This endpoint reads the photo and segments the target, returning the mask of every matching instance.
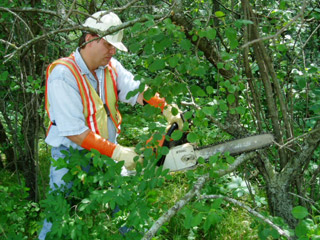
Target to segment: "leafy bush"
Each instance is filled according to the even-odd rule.
[[[133,229],[124,236],[128,239],[140,239],[145,227],[158,216],[160,210],[153,207],[155,200],[154,189],[163,185],[165,179],[169,179],[168,171],[164,171],[145,161],[145,168],[142,175],[142,167],[138,164],[136,176],[121,176],[121,170],[123,166],[123,162],[116,163],[112,159],[100,154],[96,151],[88,153],[87,151],[80,152],[76,150],[71,150],[70,153],[66,152],[66,159],[60,159],[54,163],[59,168],[67,167],[70,171],[63,178],[67,183],[72,182],[72,189],[59,189],[48,194],[47,199],[42,201],[42,205],[46,210],[46,216],[49,221],[53,223],[52,231],[47,235],[49,239],[121,239],[121,229],[126,228]],[[88,172],[80,166],[90,166],[90,168]]]
[[[26,187],[24,181],[22,181],[21,185],[17,183],[7,183],[3,185],[1,183],[0,188],[0,239],[29,239],[36,234],[39,227],[38,224],[38,218],[40,210],[39,205],[36,203],[28,200],[29,195],[28,192],[29,189]],[[2,177],[6,174],[3,170],[1,173]]]

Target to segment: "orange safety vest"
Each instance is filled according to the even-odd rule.
[[[49,76],[54,68],[55,67],[60,64],[66,66],[71,72],[76,79],[82,101],[83,107],[83,113],[86,120],[86,124],[89,128],[89,129],[98,134],[108,140],[108,129],[107,124],[108,116],[105,108],[103,103],[101,99],[95,90],[86,76],[81,74],[80,67],[76,64],[74,55],[72,53],[69,57],[58,59],[48,66],[46,73],[45,107],[50,121],[50,125],[47,132],[48,133],[53,123],[52,123],[49,112],[50,104],[49,105],[47,90],[48,92],[48,80]],[[120,133],[120,125],[122,121],[121,115],[118,109],[118,100],[117,87],[115,79],[117,73],[114,67],[113,68],[110,61],[109,64],[104,70],[104,77],[105,75],[104,83],[105,99],[107,108],[111,118],[113,122],[117,129],[117,132]]]

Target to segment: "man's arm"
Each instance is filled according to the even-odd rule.
[[[94,149],[98,150],[102,154],[110,157],[117,161],[125,161],[124,166],[129,170],[133,170],[136,165],[134,159],[137,155],[134,150],[134,148],[124,147],[118,144],[115,144],[103,138],[99,135],[88,129],[84,132],[78,135],[68,136],[66,137],[85,149],[89,150]],[[138,160],[141,164],[143,160],[140,156]]]
[[[139,105],[144,105],[143,101],[144,99],[144,94],[143,93],[145,92],[143,92],[139,94],[137,99],[137,103],[141,104]]]
[[[77,135],[67,136],[68,139],[80,146],[81,146],[81,145],[83,141],[87,136],[90,132],[92,130],[88,129],[86,131],[82,133]]]

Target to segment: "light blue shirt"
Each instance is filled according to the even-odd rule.
[[[50,106],[49,112],[52,121],[56,123],[56,125],[52,125],[47,137],[45,138],[46,143],[54,147],[59,147],[62,145],[69,148],[71,146],[76,149],[83,149],[79,146],[70,140],[65,136],[79,135],[88,129],[83,113],[83,106],[77,82],[73,75],[65,65],[57,65],[52,71],[48,80],[48,99]],[[134,76],[121,65],[116,59],[112,58],[111,61],[112,66],[116,69],[118,76],[116,79],[119,101],[135,105],[138,97],[138,94],[128,99],[125,98],[129,92],[139,88],[140,82],[134,80]],[[74,54],[76,62],[81,70],[81,74],[86,75],[93,87],[95,88],[103,102],[105,103],[104,78],[104,68],[107,66],[102,66],[95,70],[99,83],[100,89],[97,89],[97,81],[86,65],[80,54],[79,49],[78,48]],[[116,143],[116,128],[110,118],[108,118],[108,123],[109,141]]]

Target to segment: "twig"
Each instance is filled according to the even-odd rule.
[[[26,22],[17,14],[9,9],[8,8],[0,7],[0,10],[6,11],[12,14],[16,17],[25,25],[31,36],[31,37],[35,37],[34,36],[30,28]]]
[[[306,45],[314,34],[315,34],[320,27],[320,23],[314,30],[308,38],[302,47],[302,49],[304,49]]]
[[[299,14],[294,17],[287,25],[280,29],[277,33],[273,35],[260,38],[256,39],[253,40],[242,45],[240,48],[241,49],[258,42],[275,38],[282,34],[286,29],[290,26],[301,16],[302,16],[306,7],[306,0],[304,0],[303,5]]]
[[[142,240],[148,240],[152,238],[157,232],[163,224],[167,222],[181,209],[189,202],[190,202],[193,197],[199,195],[201,190],[206,182],[209,178],[209,174],[206,174],[200,177],[199,177],[193,187],[182,199],[175,203],[173,207],[172,207],[157,220],[145,234]],[[232,172],[239,166],[248,160],[253,158],[257,155],[255,151],[250,153],[240,155],[238,158],[237,157],[233,164],[229,165],[228,169],[224,170],[220,170],[216,172],[220,177]]]
[[[291,195],[297,197],[314,205],[315,204],[317,203],[313,201],[315,200],[308,198],[304,197],[300,195],[290,192],[288,193]]]
[[[277,142],[274,140],[273,139],[273,143],[279,147],[279,149],[282,149],[284,146],[284,144],[281,144]],[[291,151],[296,153],[296,151],[288,147],[285,147]]]
[[[60,23],[60,28],[64,25],[65,21],[66,23],[68,19],[69,18],[73,11],[73,9],[75,6],[76,0],[74,0],[72,3],[72,4],[67,14],[64,18],[61,24]]]
[[[301,135],[286,142],[285,144],[281,145],[277,144],[280,148],[281,149],[285,147],[291,143],[292,142],[297,140],[298,139],[303,138],[310,134],[315,132],[320,131],[320,129],[314,129],[310,131]]]
[[[4,43],[11,47],[15,49],[18,49],[18,47],[14,44],[5,40],[1,39],[0,38],[0,42]]]
[[[280,235],[285,237],[288,239],[292,239],[289,234],[271,221],[270,220],[251,208],[239,201],[225,196],[219,195],[202,195],[201,197],[200,195],[200,200],[205,199],[215,199],[220,198],[226,201],[230,202],[243,208],[256,217],[257,217],[269,225],[277,231]]]

